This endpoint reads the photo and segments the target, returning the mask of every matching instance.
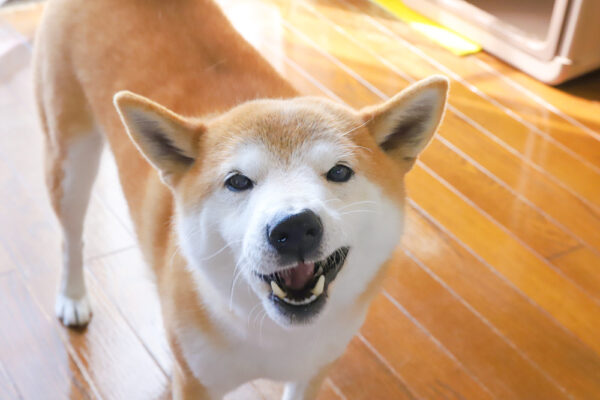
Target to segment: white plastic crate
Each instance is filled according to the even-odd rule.
[[[481,44],[484,49],[540,80],[552,84],[560,83],[600,67],[600,0],[404,0],[405,4],[443,25]]]

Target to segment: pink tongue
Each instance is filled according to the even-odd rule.
[[[300,263],[295,267],[288,270],[282,275],[283,280],[286,287],[296,290],[302,289],[314,276],[314,263]]]

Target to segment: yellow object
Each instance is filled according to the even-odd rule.
[[[481,51],[481,46],[457,34],[410,9],[400,0],[372,0],[409,25],[413,28],[450,51],[456,55],[462,56],[475,53]]]

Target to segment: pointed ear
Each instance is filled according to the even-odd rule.
[[[130,137],[138,149],[151,165],[159,171],[162,181],[172,186],[180,175],[193,164],[197,156],[197,147],[199,136],[205,128],[198,124],[194,125],[183,117],[144,97],[127,91],[120,91],[114,97],[114,103]]]
[[[376,106],[368,107],[360,111],[363,120],[379,146],[392,157],[413,163],[418,155],[423,151],[433,136],[443,116],[449,84],[448,78],[440,75],[436,75],[415,83],[386,102]]]

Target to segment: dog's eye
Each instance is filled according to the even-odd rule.
[[[226,187],[230,190],[235,191],[242,191],[250,189],[253,187],[253,182],[247,177],[241,174],[235,174],[227,179],[225,182]]]
[[[329,181],[336,182],[345,182],[349,180],[353,175],[354,171],[348,167],[344,165],[338,164],[329,170],[326,177]]]

